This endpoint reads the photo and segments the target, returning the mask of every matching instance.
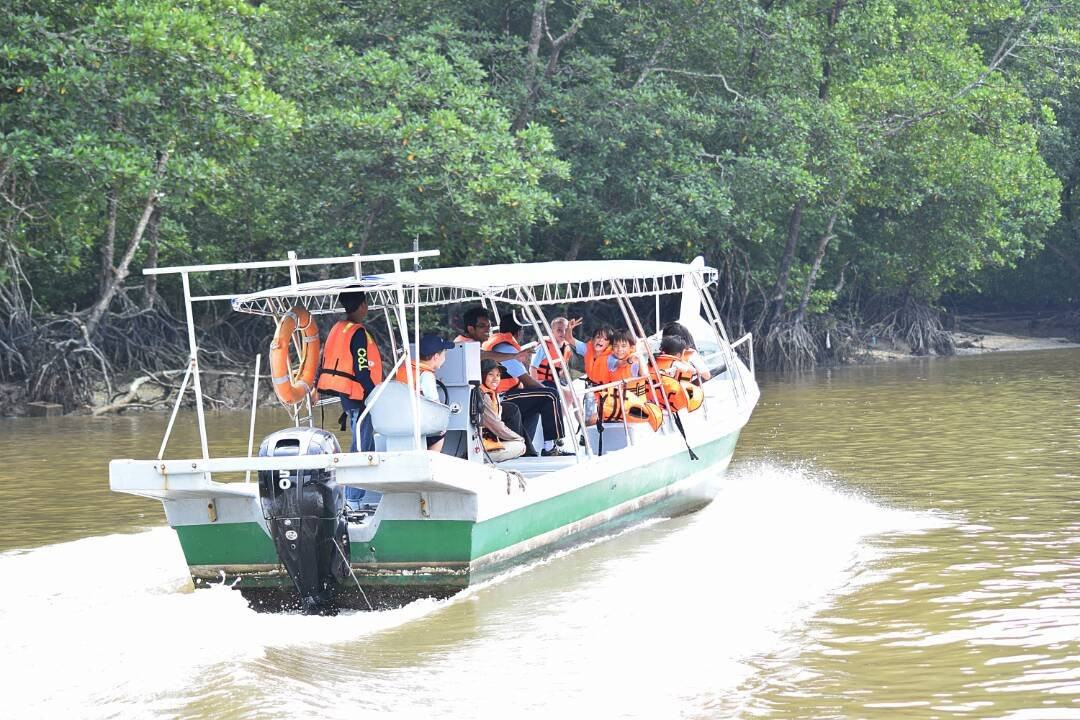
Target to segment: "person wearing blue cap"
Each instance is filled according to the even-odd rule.
[[[425,334],[420,339],[418,349],[419,360],[412,363],[412,374],[414,382],[418,382],[421,396],[439,402],[435,371],[444,364],[446,357],[446,350],[454,348],[454,344],[435,334]],[[437,435],[427,435],[427,447],[434,452],[440,452],[447,432],[443,431]],[[407,384],[409,380],[408,373],[410,373],[403,362],[395,375],[395,380]]]

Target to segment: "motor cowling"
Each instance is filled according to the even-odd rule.
[[[292,470],[258,471],[258,483],[262,510],[279,558],[296,587],[300,609],[306,614],[330,614],[334,612],[333,593],[349,573],[349,552],[343,487],[337,486],[334,469]],[[292,428],[272,433],[261,442],[259,457],[284,457],[340,453],[338,441],[330,432],[316,428]]]

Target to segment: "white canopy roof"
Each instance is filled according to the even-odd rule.
[[[705,266],[700,257],[690,264],[639,260],[577,261],[486,265],[401,271],[293,284],[233,298],[234,310],[258,314],[279,315],[294,305],[304,305],[313,313],[338,312],[337,296],[342,292],[362,290],[369,294],[369,306],[373,309],[397,305],[401,300],[408,306],[418,301],[421,307],[482,300],[497,301],[512,304],[559,304],[607,299],[618,296],[622,292],[631,297],[680,292],[687,276],[697,276],[703,286],[715,281],[716,270]]]

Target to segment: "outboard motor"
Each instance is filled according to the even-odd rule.
[[[279,558],[295,585],[304,614],[334,614],[332,599],[335,588],[349,575],[347,527],[345,521],[343,488],[337,486],[334,469],[300,470],[258,471],[258,482],[262,509]],[[291,428],[272,433],[261,442],[259,457],[280,457],[340,453],[338,441],[330,432],[316,428]]]

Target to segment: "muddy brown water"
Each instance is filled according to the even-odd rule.
[[[567,717],[716,718],[1080,718],[1080,350],[1059,350],[923,360],[824,370],[798,377],[762,377],[763,395],[716,502],[694,515],[651,523],[513,572],[445,601],[422,601],[398,610],[326,618],[256,615],[227,587],[189,593],[174,533],[164,526],[160,504],[107,491],[107,459],[155,456],[167,418],[159,416],[0,420],[5,459],[0,474],[0,677],[4,678],[0,717],[166,717],[353,717],[360,713],[397,717]],[[247,415],[211,414],[211,447],[215,454],[246,452]],[[198,437],[189,423],[181,422],[167,456],[197,455]],[[286,422],[282,412],[261,409],[257,439]]]

